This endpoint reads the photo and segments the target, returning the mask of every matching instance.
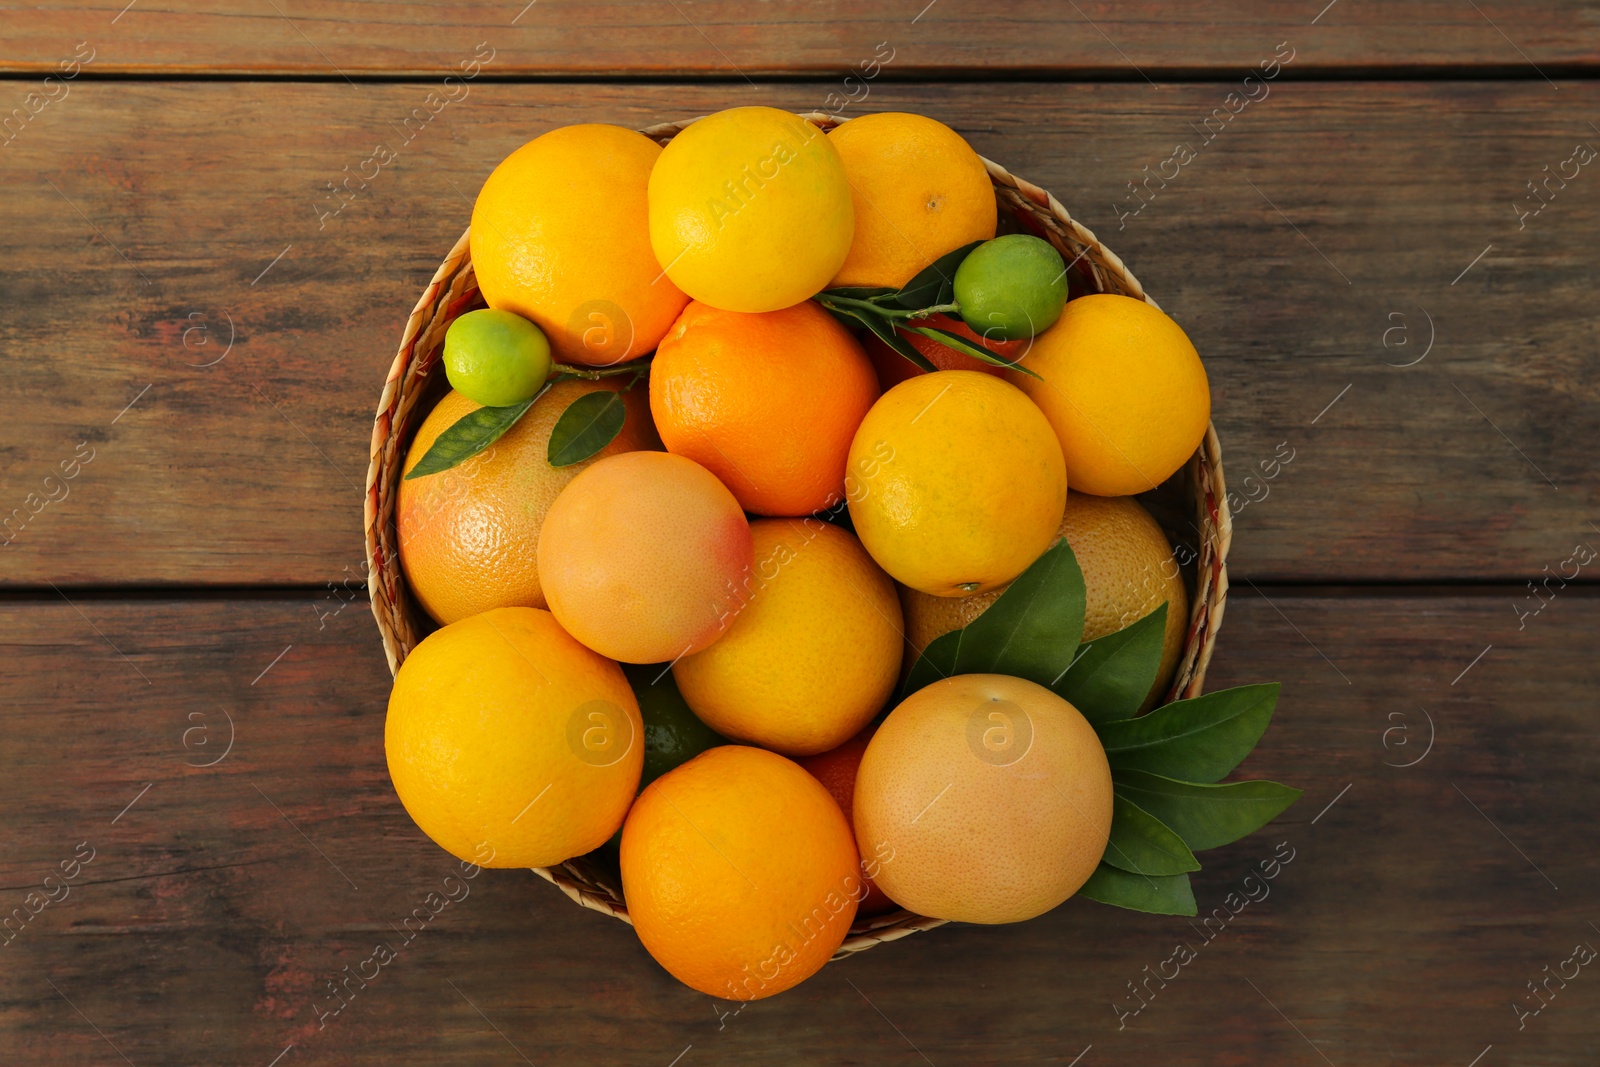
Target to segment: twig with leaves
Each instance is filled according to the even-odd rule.
[[[963,259],[983,242],[978,240],[944,255],[899,289],[884,287],[846,287],[824,290],[814,299],[844,324],[861,326],[923,371],[934,371],[936,366],[906,340],[901,331],[919,334],[980,361],[1035,376],[1032,371],[951,331],[915,322],[937,314],[959,315],[960,307],[954,297],[954,276]]]
[[[1103,903],[1157,914],[1196,915],[1188,874],[1201,868],[1193,852],[1228,844],[1266,825],[1299,797],[1302,791],[1268,781],[1220,782],[1250,753],[1267,728],[1279,694],[1278,683],[1248,685],[1173,702],[1140,716],[1160,667],[1167,609],[1165,604],[1129,626],[1082,646],[1085,582],[1070,546],[1064,538],[1035,562],[976,620],[931,642],[913,666],[901,690],[901,698],[941,678],[959,674],[994,673],[1020,677],[1047,687],[1073,705],[1091,723],[1107,753],[1113,780],[1113,819],[1105,854],[1078,894]]]
[[[587,367],[555,363],[554,371],[534,396],[513,406],[481,407],[462,417],[440,434],[420,460],[404,476],[408,480],[441,472],[461,464],[486,449],[513,427],[554,384],[572,380],[593,380],[630,376],[619,391],[599,390],[579,396],[566,409],[553,427],[546,456],[552,466],[563,467],[587,460],[605,448],[623,429],[626,411],[622,394],[648,375],[652,356],[641,359],[605,367]]]

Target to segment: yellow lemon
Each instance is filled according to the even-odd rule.
[[[644,754],[643,726],[637,702],[619,666],[577,643],[544,609],[509,607],[487,611],[451,624],[424,638],[397,672],[385,725],[385,747],[391,780],[409,815],[433,841],[455,856],[489,867],[545,867],[591,851],[605,842],[621,825],[637,790]]]
[[[1075,490],[1103,496],[1129,495],[1155,488],[1182,467],[1203,441],[1210,418],[1210,395],[1206,372],[1190,339],[1170,317],[1141,300],[1110,294],[1092,294],[1069,302],[1057,323],[1036,338],[1022,361],[1038,378],[1009,370],[1008,377],[1036,401],[1055,429],[1065,456],[1069,480]]]
[[[667,145],[651,172],[648,189],[650,242],[669,279],[694,299],[721,310],[752,313],[774,311],[800,303],[824,288],[846,258],[855,228],[851,192],[839,154],[820,129],[798,116],[772,108],[751,106],[723,111],[693,123]]]
[[[1020,390],[988,374],[953,369],[920,375],[891,388],[872,407],[856,432],[849,455],[846,490],[851,518],[863,545],[882,568],[901,583],[935,596],[960,597],[1008,584],[1052,544],[1066,503],[1067,477],[1059,445],[1046,417]]]
[[[770,519],[751,522],[755,564],[749,583],[748,602],[718,642],[678,661],[672,670],[681,692],[696,715],[723,735],[761,745],[787,755],[810,755],[830,750],[853,736],[883,707],[897,680],[902,649],[900,608],[893,584],[850,533],[816,519]]]

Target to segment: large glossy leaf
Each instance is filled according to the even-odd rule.
[[[437,437],[428,450],[404,477],[408,480],[442,472],[462,463],[486,449],[514,425],[548,387],[547,384],[534,398],[515,405],[500,407],[481,407],[460,418]]]
[[[1155,681],[1161,662],[1168,604],[1162,604],[1146,616],[1126,627],[1083,646],[1071,666],[1050,688],[1070,702],[1092,723],[1132,717],[1138,712]]]
[[[621,394],[606,389],[582,394],[569,405],[553,427],[547,448],[547,461],[554,467],[569,466],[589,459],[610,444],[623,429],[626,413],[625,403]]]
[[[953,299],[954,276],[960,264],[982,241],[974,241],[942,256],[916,275],[893,296],[882,300],[884,304],[908,310],[917,310],[951,303]]]
[[[1191,850],[1203,850],[1231,843],[1266,825],[1302,795],[1300,790],[1269,781],[1246,781],[1222,784],[1206,784],[1187,782],[1138,770],[1113,770],[1115,795],[1141,807],[1176,833]]]
[[[1017,676],[1046,686],[1059,679],[1070,666],[1079,644],[1083,625],[1085,595],[1082,575],[1068,542],[1063,538],[1020,575],[983,614],[962,629],[947,633],[929,644],[910,672],[903,693],[909,694],[938,679],[956,674],[993,673]]]
[[[1131,873],[1102,862],[1076,894],[1103,903],[1146,913],[1191,916],[1198,914],[1188,875],[1150,876]]]
[[[1113,819],[1109,839],[1101,862],[1136,874],[1158,876],[1175,875],[1200,869],[1200,865],[1181,837],[1157,818],[1120,794],[1114,794]]]
[[[1233,770],[1249,753],[1267,728],[1281,686],[1275,683],[1239,687],[1165,705],[1144,716],[1095,723],[1113,769],[1138,769],[1180,780],[1202,783],[1216,782]]]

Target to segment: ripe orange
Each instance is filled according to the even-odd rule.
[[[1203,441],[1210,419],[1210,394],[1206,373],[1192,342],[1171,318],[1145,302],[1121,295],[1093,294],[1069,302],[1057,323],[1036,338],[1022,362],[1040,378],[1008,371],[1010,379],[1032,397],[1053,424],[1065,456],[1070,484],[1079,491],[1104,496],[1130,495],[1154,488],[1181,468]]]
[[[400,483],[395,516],[400,556],[409,586],[428,615],[445,624],[488,609],[512,606],[547,607],[538,570],[536,550],[544,518],[555,497],[589,462],[556,469],[547,462],[547,444],[555,422],[577,396],[620,388],[615,379],[595,382],[567,381],[556,384],[504,435],[483,453],[447,471]],[[404,464],[408,472],[426,453],[440,433],[479,405],[451,391],[433,409],[418,429]],[[650,422],[643,389],[625,392],[626,416],[622,432],[598,456],[661,447]]]
[[[410,653],[396,675],[385,724],[385,747],[390,777],[407,812],[430,838],[451,854],[486,867],[551,866],[600,846],[620,825],[637,789],[644,753],[643,728],[638,706],[621,668],[574,641],[545,610],[503,607],[453,623],[428,636]]]
[[[629,452],[596,461],[572,480],[550,507],[538,544],[538,567],[551,610],[566,629],[587,646],[611,658],[632,663],[657,663],[698,651],[718,639],[743,605],[743,585],[753,559],[749,526],[733,495],[705,468],[680,456],[657,452]]]
[[[726,110],[691,123],[668,144],[650,174],[648,190],[651,247],[673,281],[697,301],[731,311],[753,313],[777,310],[804,301],[826,286],[845,258],[854,230],[850,189],[837,150],[816,126],[793,114],[768,107],[747,106]]]
[[[858,767],[874,732],[870,727],[845,743],[829,751],[797,760],[802,767],[820,781],[839,805],[853,829],[853,800]],[[857,916],[864,917],[882,914],[898,907],[871,879],[883,857],[862,856],[861,869],[867,892],[858,905]]]
[[[854,839],[843,813],[824,787],[792,761],[771,752],[742,746],[725,746],[709,750],[656,780],[638,797],[623,828],[620,872],[632,922],[647,951],[675,978],[708,995],[738,1001],[761,999],[792,987],[821,968],[846,936],[863,891]]]
[[[858,772],[854,805],[855,827],[860,842],[883,843],[887,853],[874,878],[891,899],[918,914],[964,922],[995,923],[1023,921],[1053,908],[1076,892],[1097,866],[1108,842],[1112,813],[1112,785],[1107,757],[1093,728],[1073,706],[1040,685],[1010,676],[980,674],[949,677],[919,690],[890,713],[871,740]]]
[[[859,731],[885,705],[898,679],[902,646],[900,607],[892,583],[849,532],[813,518],[758,520],[750,524],[755,562],[745,607],[720,639],[704,650],[681,658],[672,669],[682,695],[699,719],[726,737],[761,745],[793,757],[831,750]]]
[[[827,135],[843,160],[854,202],[855,230],[849,254],[833,279],[831,286],[902,286],[941,255],[969,243],[995,237],[998,205],[984,162],[960,135],[936,120],[910,113],[882,113],[863,116],[841,124]]]
[[[555,129],[522,146],[499,164],[485,182],[474,205],[470,236],[471,255],[479,286],[491,307],[512,311],[535,322],[547,336],[557,358],[570,363],[606,365],[644,356],[654,347],[688,299],[657,264],[650,246],[647,212],[647,182],[662,148],[637,132],[610,125],[582,124]]]
[[[746,510],[769,516],[801,516],[832,506],[843,497],[846,455],[854,432],[879,393],[871,365],[850,333],[816,303],[806,301],[784,309],[755,315],[724,311],[698,302],[691,303],[661,342],[649,375],[651,411],[668,450],[696,461],[715,473],[732,491]]]
[[[1066,497],[1067,482],[1059,445],[1046,419],[1026,396],[1004,381],[977,372],[954,370],[922,374],[894,387],[877,400],[857,431],[850,448],[849,510],[857,535],[879,565],[898,581],[934,595],[956,597],[995,588],[1014,579],[1053,542]]]
[[[1161,664],[1145,705],[1152,706],[1169,685],[1182,653],[1188,630],[1188,597],[1185,583],[1165,533],[1140,503],[1132,497],[1101,497],[1070,491],[1059,533],[1069,541],[1083,574],[1086,597],[1085,622],[1081,640],[1089,642],[1126,627],[1167,602]],[[906,671],[929,642],[947,632],[964,627],[984,612],[1004,589],[963,598],[935,597],[901,586],[900,593],[907,642]]]
[[[1005,374],[1005,369],[960,352],[924,335],[901,330],[900,334],[939,370],[969,370],[1001,377]],[[875,336],[869,335],[861,342],[876,370],[881,388],[886,391],[901,382],[926,372],[922,371]],[[942,314],[936,314],[926,319],[910,320],[907,325],[928,326],[944,329],[992,351],[1003,358],[1015,360],[1017,351],[1026,348],[1027,340],[1008,341],[983,339],[962,321]]]

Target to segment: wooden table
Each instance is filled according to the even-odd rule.
[[[1578,945],[1600,946],[1595,547],[1600,546],[1595,301],[1600,175],[1572,160],[1600,140],[1600,4],[1473,0],[1140,3],[917,0],[904,4],[696,2],[381,4],[350,0],[44,2],[0,10],[1,521],[0,824],[0,1062],[8,1064],[937,1064],[1594,1064],[1600,1057],[1600,973],[1568,963]],[[1210,856],[1195,891],[1206,915],[1276,850],[1294,859],[1221,933],[1075,900],[1030,924],[945,928],[837,963],[792,992],[739,1009],[677,985],[620,923],[579,909],[529,872],[486,872],[338,1012],[330,992],[455,866],[411,824],[389,787],[380,741],[389,678],[365,598],[360,505],[372,409],[404,318],[495,162],[540,131],[578,120],[641,126],[745,103],[840,111],[919,110],[953,124],[984,154],[1051,190],[1122,256],[1203,351],[1237,510],[1232,601],[1209,685],[1283,679],[1277,721],[1243,773],[1302,785],[1306,797],[1268,830]],[[400,150],[336,215],[327,188],[360,169],[380,141]],[[1201,149],[1175,178],[1130,192],[1183,142]],[[1166,985],[1141,984],[1183,940],[1198,956]],[[445,107],[416,110],[474,57],[481,67]],[[1270,480],[1261,471],[1283,442],[1295,458]],[[1278,65],[1241,109],[1246,74]]]

